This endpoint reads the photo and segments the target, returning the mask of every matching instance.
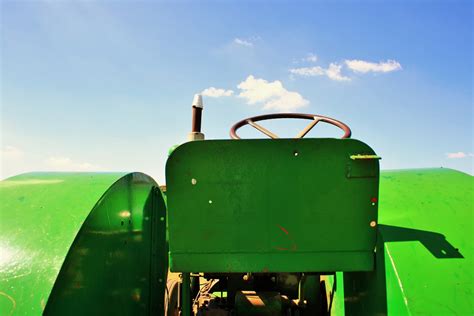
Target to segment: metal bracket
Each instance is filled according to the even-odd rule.
[[[358,154],[356,155],[351,155],[350,158],[352,160],[380,160],[383,159],[379,156],[375,155],[364,155]]]
[[[378,164],[377,160],[382,158],[376,155],[360,154],[356,154],[349,156],[352,161],[347,163],[346,172],[346,178],[371,178],[376,177],[378,172],[378,168],[373,164]]]

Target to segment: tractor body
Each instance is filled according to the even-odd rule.
[[[193,124],[192,141],[179,146],[171,152],[166,165],[166,186],[160,186],[149,176],[139,173],[30,173],[6,179],[0,183],[0,315],[388,315],[420,315],[473,314],[473,176],[449,169],[434,169],[379,171],[379,156],[367,144],[355,139],[316,138],[298,139],[203,140],[199,124]]]

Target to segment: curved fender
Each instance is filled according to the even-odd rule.
[[[147,175],[140,173],[30,173],[6,179],[0,183],[0,315],[37,315],[43,313],[47,315],[102,314],[149,314],[163,309],[164,286],[159,285],[159,280],[166,280],[167,266],[166,223],[166,206],[162,195],[155,181]]]
[[[444,169],[413,169],[388,171],[382,172],[380,179],[380,202],[378,231],[376,271],[368,273],[344,273],[345,310],[348,315],[446,315],[450,314],[469,315],[474,314],[474,307],[472,299],[473,285],[473,241],[474,177],[456,170]]]

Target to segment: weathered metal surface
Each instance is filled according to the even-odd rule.
[[[235,314],[238,315],[249,315],[247,316],[256,315],[262,316],[269,315],[281,315],[283,310],[282,307],[282,300],[279,292],[266,292],[244,291],[238,291],[235,297]]]
[[[473,250],[474,240],[473,235],[474,177],[454,170],[444,169],[424,169],[416,170],[385,171],[381,173],[380,190],[379,231],[377,246],[376,271],[365,273],[344,273],[345,309],[347,315],[370,315],[379,314],[400,315],[474,315],[473,299]],[[338,288],[334,307],[335,315],[341,315],[342,293]],[[338,285],[342,281],[339,274]]]
[[[182,295],[181,300],[182,306],[181,304],[182,312],[183,316],[190,316],[191,314],[191,308],[192,302],[191,291],[190,277],[190,273],[186,272],[188,273],[182,273],[182,289],[181,291]]]
[[[351,139],[281,139],[275,140],[206,141],[186,143],[175,150],[168,160],[166,172],[169,214],[170,264],[172,271],[231,272],[268,272],[349,271],[372,270],[374,261],[375,229],[369,224],[377,221],[378,175],[378,160],[351,160],[349,156],[357,154],[374,155],[373,149],[361,142]],[[357,170],[357,176],[351,177],[351,171]]]
[[[157,184],[146,175],[137,173],[126,175],[118,173],[113,174],[73,173],[35,173],[17,176],[0,182],[1,220],[0,248],[1,253],[0,276],[0,315],[37,315],[43,312],[48,315],[100,314],[127,313],[144,314],[162,309],[164,291],[159,286],[159,278],[165,283],[166,275],[165,205],[160,193],[153,189]],[[152,236],[153,224],[160,230],[161,235],[156,229]]]

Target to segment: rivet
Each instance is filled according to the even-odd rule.
[[[371,221],[370,223],[370,227],[375,227],[376,225],[376,221]]]
[[[164,221],[164,217],[160,217],[160,221]]]
[[[196,185],[197,184],[197,180],[194,178],[192,178],[191,181],[192,185]]]
[[[214,202],[211,200],[209,200],[209,204],[212,204]]]

